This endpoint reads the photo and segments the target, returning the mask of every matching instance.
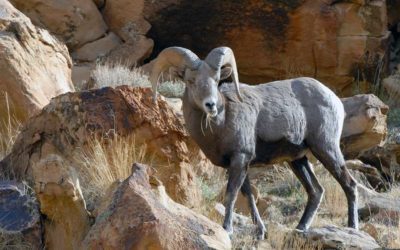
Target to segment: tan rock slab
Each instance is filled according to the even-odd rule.
[[[231,245],[229,237],[225,230],[219,225],[205,217],[195,213],[188,208],[174,202],[168,197],[163,186],[151,187],[149,179],[147,166],[134,163],[131,176],[121,184],[115,192],[111,203],[105,211],[99,215],[94,225],[89,232],[82,246],[82,249],[172,249],[230,249]]]
[[[371,94],[365,95],[358,95],[351,97],[341,99],[345,108],[346,116],[344,124],[341,142],[343,146],[342,150],[346,158],[355,158],[363,152],[376,146],[381,145],[384,141],[387,133],[386,116],[388,110],[388,106],[382,102],[379,98]]]
[[[117,36],[112,32],[109,33],[109,34],[102,38],[98,40],[86,44],[78,49],[72,53],[72,57],[74,60],[85,61],[93,61],[100,57],[106,56],[109,52],[117,47],[121,44],[121,41],[118,36]]]
[[[54,34],[62,38],[68,46],[70,48],[80,47],[86,43],[91,42],[99,38],[105,34],[107,27],[98,9],[93,0],[73,0],[69,1],[47,0],[32,0],[28,1],[24,0],[11,0],[10,2],[18,9],[28,16],[34,24],[44,27]]]
[[[10,116],[24,122],[30,117],[38,113],[43,107],[49,103],[50,99],[56,96],[70,91],[74,91],[74,87],[71,80],[71,60],[66,46],[50,34],[45,30],[34,26],[28,18],[16,9],[6,0],[0,0],[0,7],[1,11],[0,22],[0,123],[3,126],[5,120]]]

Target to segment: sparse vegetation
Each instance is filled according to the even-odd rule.
[[[141,70],[137,68],[131,69],[126,65],[120,62],[118,63],[109,63],[97,64],[91,75],[94,81],[95,87],[101,88],[104,87],[116,87],[122,85],[126,85],[138,87],[150,87],[150,83],[147,76],[143,74]]]
[[[94,87],[98,88],[107,87],[116,87],[122,85],[126,85],[136,87],[141,87],[150,88],[151,86],[148,75],[144,74],[144,72],[139,68],[134,68],[132,69],[127,65],[121,62],[116,63],[107,63],[97,64],[91,75],[94,82]],[[182,81],[176,80],[168,80],[161,83],[158,88],[160,94],[167,97],[179,98],[183,96],[185,85]]]
[[[22,126],[20,122],[11,115],[10,112],[8,97],[7,93],[3,93],[3,97],[5,101],[7,108],[8,111],[6,119],[1,125],[0,123],[0,160],[4,158],[11,150],[14,144],[16,138]]]
[[[313,241],[307,240],[298,233],[291,230],[296,227],[302,213],[307,200],[307,195],[300,183],[288,166],[282,166],[276,165],[258,175],[253,181],[256,185],[262,198],[272,201],[268,206],[265,211],[259,210],[267,227],[267,237],[266,242],[259,244],[254,239],[254,228],[248,225],[243,226],[235,231],[233,243],[233,249],[322,249],[322,244],[318,241]],[[315,227],[320,227],[331,224],[339,226],[346,226],[347,222],[347,200],[340,186],[320,163],[314,165],[314,168],[317,176],[325,190],[324,198],[320,208],[312,226]],[[372,219],[370,221],[360,222],[360,227],[363,231],[364,224],[371,223],[378,229],[378,234],[376,240],[383,246],[391,248],[400,248],[400,226],[388,225],[387,221],[391,219],[389,214],[388,218],[380,220]],[[210,212],[206,216],[210,217],[215,221],[221,222],[221,216],[214,216],[210,211],[215,207],[215,197],[227,186],[225,181],[221,187],[221,181],[212,182],[202,180],[201,185],[206,204],[203,210]],[[399,197],[399,186],[393,186],[387,196],[396,199]],[[360,184],[367,185],[365,177],[357,172],[352,173]],[[219,186],[214,184],[219,182]],[[360,200],[361,205],[364,200]]]
[[[366,232],[373,234],[380,245],[385,247],[389,249],[400,249],[400,218],[398,214],[394,214],[390,213],[380,212],[379,216],[375,216],[371,217],[367,222],[361,223],[360,227],[363,231],[363,228],[372,228],[373,233],[366,230]],[[391,186],[390,191],[385,193],[385,194],[389,199],[398,200],[400,196],[400,187],[397,183]]]
[[[109,187],[116,181],[126,179],[131,173],[131,167],[134,162],[152,164],[153,162],[151,158],[147,153],[145,146],[139,146],[136,142],[135,137],[131,136],[125,137],[115,135],[111,138],[95,138],[90,140],[87,147],[83,148],[81,153],[75,157],[77,163],[82,165],[80,177],[84,178],[81,181],[82,189],[85,200],[89,207],[105,195]]]

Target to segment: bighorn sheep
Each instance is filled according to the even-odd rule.
[[[308,229],[320,204],[324,191],[317,179],[305,154],[309,149],[341,185],[346,195],[348,203],[348,226],[358,229],[357,198],[356,182],[345,167],[345,162],[339,146],[345,113],[342,103],[338,97],[324,85],[312,78],[298,78],[251,86],[239,83],[235,58],[231,49],[227,47],[214,48],[203,61],[187,48],[171,47],[163,50],[155,60],[150,78],[156,99],[158,76],[170,67],[176,67],[182,72],[186,87],[183,99],[183,112],[186,126],[190,134],[208,158],[215,164],[228,169],[228,180],[225,205],[226,211],[223,226],[228,233],[232,235],[232,214],[239,189],[248,199],[253,221],[257,226],[257,238],[264,238],[265,227],[259,215],[251,189],[247,171],[248,166],[258,163],[272,163],[284,160],[289,161],[292,170],[308,193],[308,199],[306,207],[297,229],[304,230]],[[233,85],[225,83],[219,86],[219,82],[230,76],[233,80]]]

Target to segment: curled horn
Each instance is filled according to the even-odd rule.
[[[150,77],[150,81],[152,85],[153,95],[153,100],[156,101],[157,95],[158,79],[160,74],[166,70],[171,67],[175,67],[183,69],[188,68],[192,70],[196,70],[201,65],[201,61],[196,54],[189,50],[181,47],[169,47],[160,52],[160,53],[155,60]]]
[[[206,56],[205,62],[218,72],[220,72],[221,68],[226,65],[229,65],[232,69],[232,78],[235,85],[236,93],[238,97],[239,100],[242,101],[242,99],[239,87],[239,83],[237,67],[235,58],[232,50],[228,47],[219,47],[214,49]]]

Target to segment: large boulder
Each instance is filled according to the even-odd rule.
[[[356,158],[362,155],[366,151],[384,143],[386,138],[387,130],[386,119],[386,115],[388,111],[388,106],[382,102],[379,98],[371,94],[366,95],[358,95],[351,97],[342,99],[346,114],[342,135],[341,144],[342,142],[342,150],[346,158]]]
[[[86,43],[93,41],[101,37],[106,32],[107,27],[98,9],[93,0],[74,0],[70,1],[46,0],[32,0],[28,1],[24,0],[10,0],[11,3],[30,18],[35,25],[42,26],[62,38],[70,48],[74,48],[79,47]]]
[[[39,207],[35,198],[29,193],[29,189],[21,183],[10,181],[0,181],[0,247],[7,249],[14,249],[25,246],[30,249],[42,249],[42,234]]]
[[[373,81],[373,76],[367,75],[379,65],[379,60],[384,56],[388,38],[386,9],[385,0],[371,1],[299,0],[291,1],[280,1],[274,0],[257,2],[248,0],[244,1],[226,1],[220,0],[208,2],[184,0],[180,1],[167,0],[155,5],[147,0],[142,15],[150,22],[151,26],[148,36],[156,41],[153,57],[164,48],[177,45],[187,47],[203,58],[213,48],[223,44],[232,48],[236,56],[241,80],[245,82],[257,83],[298,76],[310,76],[320,80],[339,93],[347,95],[353,94],[352,84],[357,74],[360,81]]]
[[[152,189],[150,182],[148,173],[149,169],[146,165],[134,164],[132,170],[132,174],[128,179],[121,183],[113,195],[111,204],[98,216],[95,223],[86,237],[82,245],[83,249],[174,249],[231,249],[229,236],[223,228],[219,225],[183,206],[172,201],[166,194],[163,185],[158,185]]]
[[[65,94],[53,99],[49,105],[45,107],[41,113],[33,118],[25,127],[17,139],[12,151],[2,162],[5,167],[12,170],[18,178],[26,178],[31,181],[36,182],[35,169],[43,159],[47,159],[50,155],[59,155],[63,160],[74,162],[73,156],[80,146],[86,145],[94,135],[110,135],[113,131],[123,137],[131,136],[135,138],[137,145],[146,145],[146,150],[159,167],[156,174],[165,185],[170,196],[177,201],[192,207],[198,205],[200,201],[200,192],[196,183],[194,171],[190,164],[193,160],[193,156],[198,156],[200,151],[188,135],[180,119],[165,101],[159,100],[157,104],[153,103],[151,90],[147,88],[135,88],[122,86],[115,89],[109,87],[101,89]],[[204,156],[200,156],[200,165],[204,159]]]
[[[45,30],[34,26],[29,19],[16,9],[6,0],[0,0],[0,98],[0,124],[4,124],[3,120],[10,116],[22,121],[36,113],[43,107],[48,104],[51,98],[60,94],[74,90],[71,80],[71,60],[66,47]]]
[[[120,38],[113,33],[111,31],[108,35],[102,38],[92,42],[86,44],[72,53],[72,56],[74,60],[81,61],[94,61],[99,57],[105,56],[106,55],[121,44]]]

